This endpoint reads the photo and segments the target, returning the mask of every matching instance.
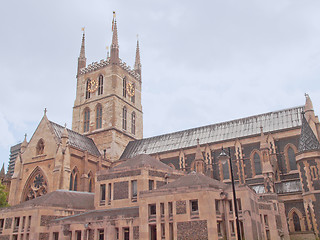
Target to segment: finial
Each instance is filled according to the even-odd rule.
[[[137,41],[139,41],[139,35],[138,34],[136,35]]]
[[[109,58],[109,47],[108,46],[106,47],[107,53],[107,58]]]
[[[24,138],[25,136],[25,141],[27,137],[27,133],[25,133]]]
[[[84,34],[85,31],[85,27],[82,27],[81,29]]]
[[[67,123],[66,124],[65,122],[64,127],[67,128]]]
[[[260,129],[261,133],[263,133],[263,126],[261,124]]]
[[[45,108],[44,110],[44,114],[46,117],[47,109],[48,108]]]
[[[113,15],[112,26],[112,33],[114,31],[114,27],[116,20],[116,15],[115,11],[113,11]]]

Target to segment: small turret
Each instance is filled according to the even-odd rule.
[[[137,41],[136,53],[135,60],[134,71],[140,75],[141,77],[141,67],[140,56],[139,41],[138,39]]]
[[[204,173],[204,161],[200,146],[199,141],[199,139],[197,139],[197,145],[195,157],[194,166],[194,170],[197,172]]]
[[[24,140],[21,145],[21,153],[23,153],[27,147],[28,145],[27,138],[27,134],[25,134],[25,136]]]
[[[115,16],[115,12],[113,12],[113,24],[112,28],[113,32],[112,41],[110,52],[110,63],[113,64],[119,64],[119,50],[118,39],[117,28],[117,24]]]
[[[77,74],[79,75],[81,69],[86,67],[86,63],[85,50],[85,33],[84,28],[82,29],[83,33],[81,46],[80,53],[78,60],[78,67]]]

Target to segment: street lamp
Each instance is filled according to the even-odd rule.
[[[238,240],[241,240],[240,226],[239,222],[238,213],[237,200],[236,196],[235,185],[234,181],[232,163],[231,158],[231,154],[230,147],[228,147],[228,154],[225,152],[223,148],[222,147],[222,151],[219,156],[219,162],[220,160],[221,164],[225,164],[229,159],[229,164],[230,168],[232,185],[233,195],[234,208],[235,210],[236,219],[237,237]]]

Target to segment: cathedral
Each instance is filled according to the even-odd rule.
[[[139,40],[137,43],[135,61],[133,69],[119,58],[118,26],[114,15],[112,26],[113,33],[110,53],[104,60],[87,64],[85,50],[85,33],[83,32],[77,71],[76,94],[73,108],[72,129],[50,121],[45,111],[31,139],[12,147],[7,175],[1,170],[0,179],[9,189],[8,200],[10,207],[0,209],[0,240],[137,240],[238,239],[261,240],[318,239],[320,235],[320,123],[314,112],[311,99],[307,93],[305,103],[295,107],[153,137],[143,139],[143,116],[141,100],[142,83]],[[223,162],[225,156],[229,161]]]

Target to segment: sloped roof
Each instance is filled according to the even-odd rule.
[[[96,156],[100,156],[101,155],[93,140],[92,139],[73,131],[69,129],[67,129],[69,140],[69,144],[72,146],[81,150],[87,151],[91,154]],[[51,121],[49,121],[51,125],[53,128],[54,132],[60,140],[64,130],[64,127],[58,124]]]
[[[312,150],[319,150],[320,148],[320,144],[311,128],[306,119],[304,115],[302,117],[302,122],[301,133],[299,141],[299,145],[298,148],[299,152],[307,151]]]
[[[98,218],[100,219],[104,217],[111,217],[113,218],[117,216],[130,217],[139,217],[139,207],[127,207],[125,208],[106,209],[102,210],[94,210],[83,213],[78,214],[61,218],[57,219],[56,219],[52,222],[58,222],[67,220],[68,221],[84,221],[88,219],[93,219]]]
[[[41,206],[50,207],[59,207],[73,209],[78,209],[89,210],[94,209],[94,193],[82,192],[75,191],[59,190],[54,191],[39,197],[33,199],[28,201],[23,202],[17,205],[5,209],[13,209],[31,207]]]
[[[192,172],[187,175],[183,176],[179,178],[175,181],[162,186],[158,188],[159,190],[164,189],[169,189],[185,187],[197,187],[195,186],[208,187],[218,189],[225,189],[229,187],[229,185],[219,181],[206,176],[201,173]]]
[[[191,129],[153,137],[129,142],[121,157],[122,158],[129,158],[141,153],[152,154],[156,153],[176,150],[196,146],[198,138],[200,144],[212,143],[222,141],[240,138],[260,134],[261,130],[260,127],[263,127],[264,132],[269,132],[280,131],[286,129],[300,127],[301,125],[301,120],[300,115],[303,110],[303,106],[296,107],[267,113],[230,121],[206,126]]]
[[[143,167],[148,167],[153,168],[158,170],[169,171],[173,171],[173,169],[172,168],[153,157],[149,155],[145,154],[140,154],[136,156],[114,167],[115,168],[110,169],[111,171],[114,170],[130,169],[135,169]]]

